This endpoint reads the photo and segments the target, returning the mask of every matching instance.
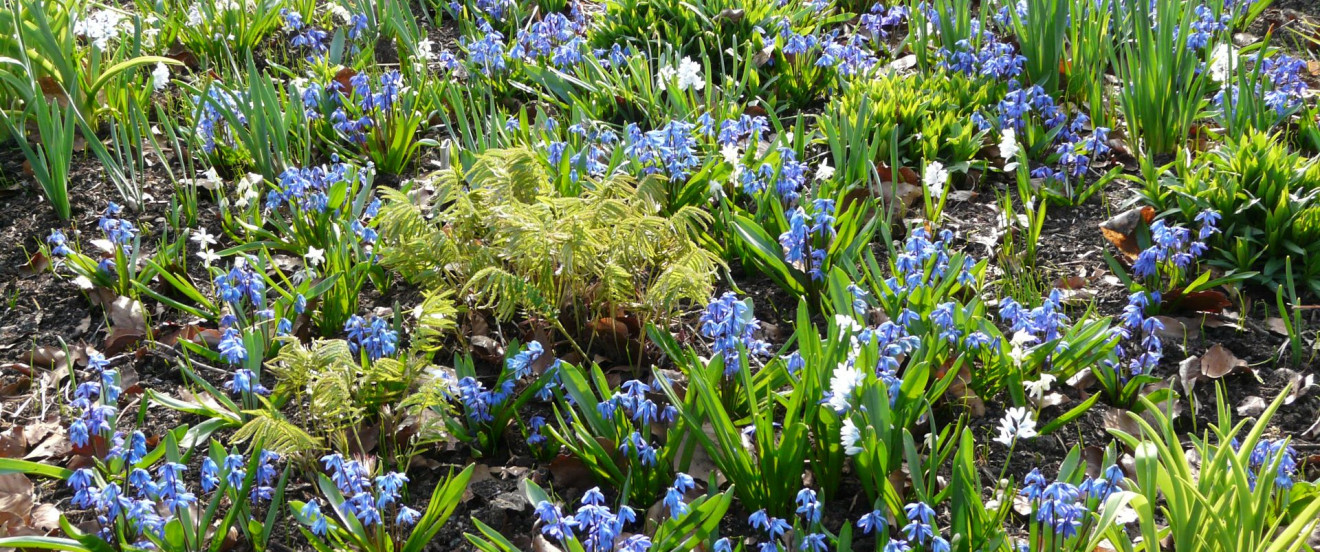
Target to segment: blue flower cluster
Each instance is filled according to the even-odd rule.
[[[46,242],[51,251],[51,255],[56,258],[63,258],[74,253],[67,243],[67,239],[63,232],[59,230],[53,230],[47,238]]]
[[[763,552],[778,552],[777,541],[793,528],[789,521],[769,515],[766,510],[762,509],[751,514],[748,519],[748,524],[753,528],[761,531],[768,537],[760,545],[759,549]]]
[[[717,143],[721,146],[730,146],[753,143],[762,140],[769,127],[766,117],[743,114],[735,118],[728,118],[721,121],[718,126],[717,135],[715,121],[708,111],[702,115],[698,121],[701,131],[708,137],[715,135]]]
[[[582,54],[586,47],[585,33],[586,25],[558,13],[550,13],[541,20],[532,24],[520,32],[514,45],[507,54],[508,59],[534,61],[549,58],[554,66],[564,68],[577,64],[582,60]],[[581,13],[575,4],[573,9],[577,13]]]
[[[756,171],[745,170],[742,166],[737,168],[744,193],[751,195],[759,194],[767,188],[773,180],[775,192],[786,205],[798,200],[800,193],[807,185],[810,173],[809,166],[798,160],[796,152],[790,148],[780,147],[778,151],[779,168],[768,162],[762,163]],[[759,139],[761,128],[753,128],[754,134]]]
[[[304,24],[302,17],[299,12],[282,9],[280,13],[283,19],[286,30],[291,34],[289,46],[295,49],[303,49],[309,52],[306,60],[314,62],[324,57],[329,51],[329,33],[324,30]]]
[[[1118,374],[1122,380],[1135,376],[1150,373],[1158,364],[1162,356],[1162,342],[1156,333],[1164,328],[1163,323],[1154,316],[1146,317],[1145,312],[1152,302],[1158,304],[1161,296],[1158,292],[1150,294],[1137,292],[1130,295],[1129,301],[1119,318],[1121,325],[1110,330],[1110,340],[1116,343],[1115,353],[1119,360],[1127,360],[1127,370],[1122,370],[1115,362],[1108,360],[1104,361],[1107,366]],[[1140,352],[1129,358],[1130,353],[1123,344],[1124,340],[1136,342]]]
[[[815,199],[812,204],[813,213],[809,222],[807,213],[801,205],[791,212],[789,229],[779,236],[779,241],[784,252],[785,260],[800,271],[808,272],[814,281],[823,281],[826,250],[835,236],[834,199]]]
[[[268,194],[266,200],[266,209],[275,210],[286,204],[304,211],[320,213],[325,211],[328,205],[328,197],[326,193],[332,185],[346,180],[349,166],[336,160],[333,164],[303,168],[292,167],[287,169],[281,174],[279,189],[272,189]]]
[[[1062,127],[1068,122],[1067,112],[1059,107],[1052,96],[1039,86],[1035,85],[1023,88],[1015,81],[1010,81],[1008,91],[997,106],[999,129],[1011,128],[1020,133],[1024,132],[1030,119],[1034,118],[1041,121],[1043,128],[1050,130]],[[978,113],[972,116],[978,127],[984,130],[992,126]],[[1068,141],[1072,138],[1070,134],[1061,129],[1056,137],[1056,141]]]
[[[690,510],[685,500],[686,494],[694,490],[696,486],[693,477],[683,473],[678,473],[673,485],[668,488],[662,501],[663,505],[667,508],[671,519],[676,519],[686,514]]]
[[[1022,332],[1029,337],[1027,343],[1049,342],[1060,338],[1070,320],[1063,311],[1061,291],[1057,288],[1052,290],[1039,307],[1027,310],[1010,297],[1003,298],[999,305],[999,313],[1002,320],[1010,325],[1013,332]],[[1059,348],[1067,345],[1063,342],[1059,342]]]
[[[895,5],[886,9],[881,3],[876,3],[870,8],[869,12],[860,16],[857,27],[875,42],[888,37],[890,29],[897,27],[906,23],[910,15],[909,9],[903,5]]]
[[[93,468],[76,469],[66,481],[74,495],[70,503],[75,507],[95,510],[102,538],[114,543],[118,537],[137,538],[134,546],[146,549],[156,548],[149,538],[163,539],[166,525],[172,521],[185,509],[197,503],[197,496],[189,490],[182,477],[188,468],[180,463],[166,462],[158,467],[154,478],[147,469],[136,467],[147,455],[146,436],[139,431],[132,435],[130,448],[121,454],[128,473],[99,478]],[[217,490],[222,477],[232,487],[241,487],[247,462],[242,456],[235,454],[227,457],[223,473],[209,457],[204,460],[201,470],[200,484],[204,494]],[[272,464],[280,458],[270,451],[262,451],[251,497],[253,501],[270,500],[278,473]],[[116,529],[124,521],[121,533]]]
[[[1020,55],[1012,45],[1002,41],[991,32],[978,33],[979,25],[977,21],[972,20],[973,35],[980,34],[979,49],[966,39],[957,41],[952,50],[943,47],[939,50],[940,66],[945,69],[958,72],[970,76],[977,76],[1000,80],[1014,79],[1022,73],[1026,60],[1025,56]],[[1011,81],[1009,86],[1014,86],[1016,81]]]
[[[398,335],[389,325],[385,319],[373,316],[369,320],[357,315],[353,315],[346,323],[344,328],[347,338],[350,350],[355,356],[364,351],[369,360],[373,362],[381,358],[394,355],[397,349]]]
[[[229,272],[218,275],[215,279],[216,293],[235,313],[243,312],[244,299],[253,306],[263,310],[266,304],[266,283],[264,277],[255,271],[246,259],[239,257],[233,264]]]
[[[1116,464],[1111,464],[1102,474],[1099,478],[1086,477],[1077,489],[1090,499],[1102,504],[1115,492],[1121,489],[1120,485],[1126,480],[1125,476],[1121,467]]]
[[[636,514],[628,505],[620,506],[616,515],[605,504],[605,498],[598,487],[587,490],[575,515],[566,516],[558,506],[548,501],[539,502],[535,508],[542,534],[563,544],[576,539],[586,552],[646,552],[652,545],[650,538],[643,535],[633,535],[616,543],[625,526],[638,520]]]
[[[547,146],[547,159],[552,166],[559,166],[567,153],[572,149],[573,153],[568,157],[570,169],[570,181],[578,182],[581,169],[594,178],[603,176],[608,168],[608,162],[619,140],[618,134],[610,128],[597,128],[595,124],[589,126],[582,123],[576,123],[567,127],[573,142],[577,142],[576,146],[567,141],[552,141]],[[507,125],[512,130],[518,129],[518,120],[511,116]],[[548,119],[547,127],[553,128],[556,124],[553,119]]]
[[[895,274],[886,280],[886,286],[897,294],[901,294],[932,285],[946,277],[951,269],[959,270],[957,280],[960,285],[969,286],[975,283],[975,277],[971,271],[975,264],[970,258],[966,258],[962,267],[952,267],[949,249],[952,245],[953,233],[947,229],[940,232],[940,239],[932,241],[929,232],[923,228],[915,228],[905,242],[903,250],[895,259]],[[910,323],[904,316],[899,316],[899,325],[906,325]],[[911,317],[918,316],[912,312]]]
[[[74,390],[74,400],[69,404],[80,413],[71,423],[68,432],[70,442],[79,447],[87,447],[93,436],[108,437],[112,431],[114,418],[117,411],[117,401],[122,391],[118,384],[118,372],[109,367],[109,362],[101,353],[93,351],[88,355],[87,369],[93,380],[80,383]]]
[[[1032,504],[1035,511],[1035,520],[1048,526],[1055,534],[1065,538],[1076,536],[1082,518],[1088,511],[1085,504],[1081,502],[1082,492],[1077,486],[1062,481],[1048,482],[1038,469],[1033,469],[1024,480],[1024,485],[1019,494],[1027,498]],[[1090,488],[1094,490],[1094,483]]]
[[[1200,223],[1197,239],[1193,240],[1190,230],[1179,225],[1169,225],[1163,220],[1154,221],[1150,226],[1153,244],[1140,253],[1133,264],[1133,274],[1136,278],[1143,279],[1158,275],[1160,267],[1169,265],[1180,270],[1188,269],[1193,262],[1208,250],[1204,240],[1219,232],[1217,224],[1221,217],[1218,212],[1211,210],[1206,210],[1196,216],[1196,221]]]
[[[479,29],[483,36],[480,40],[474,41],[465,36],[460,39],[460,45],[467,50],[467,62],[468,66],[476,69],[483,75],[488,77],[505,71],[507,67],[506,56],[506,45],[504,35],[492,27],[486,20],[481,20],[478,24]]]
[[[128,252],[138,234],[138,230],[131,221],[119,217],[122,213],[122,207],[111,201],[98,221],[98,227],[104,235],[108,241],[123,248],[126,253]]]
[[[1259,55],[1248,56],[1248,61],[1261,63],[1259,71],[1260,78],[1255,85],[1254,94],[1262,99],[1267,107],[1280,117],[1287,115],[1302,105],[1309,87],[1301,76],[1306,67],[1306,61],[1281,53],[1277,53],[1261,61]],[[1241,91],[1236,83],[1226,87],[1214,96],[1214,105],[1220,110],[1235,115]]]
[[[642,172],[646,174],[663,173],[672,180],[681,181],[685,180],[691,171],[701,163],[696,153],[697,140],[696,125],[683,121],[671,121],[662,128],[644,132],[634,123],[630,123],[625,129],[626,141],[625,152],[634,162],[643,167]]]
[[[512,396],[515,386],[514,380],[506,378],[496,384],[496,388],[488,390],[480,381],[473,377],[464,377],[457,382],[456,387],[458,398],[468,419],[474,423],[490,423],[495,419],[492,410],[501,406]]]
[[[406,484],[409,480],[403,472],[393,472],[372,478],[366,467],[356,460],[347,459],[336,453],[322,457],[321,461],[329,472],[332,481],[343,496],[343,503],[334,506],[336,510],[352,516],[364,526],[385,528],[385,519],[392,507],[395,511],[393,526],[401,528],[410,528],[422,517],[420,512],[404,504],[400,500]],[[303,518],[310,520],[312,533],[323,537],[327,534],[329,525],[317,500],[313,499],[305,504],[300,513]]]
[[[1193,13],[1193,17],[1190,25],[1191,31],[1186,40],[1187,49],[1200,50],[1206,48],[1215,34],[1225,31],[1228,27],[1231,18],[1229,13],[1222,11],[1217,14],[1207,5],[1202,4],[1195,7]],[[1178,33],[1175,28],[1175,39]]]
[[[1031,172],[1031,176],[1062,182],[1070,178],[1081,178],[1091,166],[1094,160],[1105,158],[1112,149],[1107,143],[1110,129],[1106,127],[1096,127],[1089,136],[1083,138],[1082,134],[1089,123],[1089,117],[1082,113],[1078,113],[1068,128],[1067,132],[1060,132],[1055,152],[1058,157],[1056,167],[1042,166],[1038,167]]]
[[[543,355],[544,349],[540,342],[536,341],[530,341],[526,347],[514,356],[505,360],[505,370],[513,375],[514,379],[521,379],[533,375],[532,365]]]
[[[639,380],[629,380],[621,385],[620,389],[613,396],[597,405],[597,410],[602,417],[613,420],[617,413],[621,413],[634,422],[646,426],[656,422],[671,423],[677,418],[678,410],[672,405],[667,405],[663,408],[646,396],[656,390],[649,385]]]
[[[193,95],[192,100],[197,109],[195,116],[195,133],[203,140],[203,151],[209,154],[214,152],[217,146],[217,132],[228,132],[230,136],[224,137],[224,143],[233,144],[232,133],[228,128],[229,122],[226,118],[226,113],[234,117],[239,125],[248,125],[244,107],[247,103],[246,92],[231,92],[213,84],[207,90],[205,98]]]
[[[1248,459],[1248,479],[1253,490],[1263,470],[1274,467],[1275,471],[1274,484],[1277,488],[1287,491],[1293,487],[1298,466],[1296,450],[1290,446],[1288,439],[1261,439],[1257,443]],[[1230,443],[1234,451],[1240,450],[1240,444],[1235,437]]]
[[[904,506],[905,517],[910,522],[901,529],[906,539],[896,539],[892,538],[885,550],[890,550],[890,545],[896,550],[910,550],[912,546],[920,546],[932,552],[949,552],[950,544],[940,533],[934,524],[935,512],[930,506],[922,502],[908,504]],[[862,519],[867,522],[867,527],[862,528],[868,533],[875,529],[880,523],[884,523],[883,514],[879,511],[874,511]]]
[[[727,378],[743,369],[739,348],[740,344],[746,351],[748,356],[768,356],[770,352],[768,343],[754,337],[760,326],[760,322],[753,316],[751,308],[745,301],[740,301],[734,293],[728,291],[719,298],[714,300],[707,306],[700,319],[702,335],[713,340],[712,348],[715,353],[723,356],[725,364],[724,373]]]

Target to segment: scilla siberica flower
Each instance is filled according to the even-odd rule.
[[[1221,216],[1217,212],[1206,210],[1195,218],[1201,225],[1197,239],[1193,240],[1189,229],[1178,225],[1169,225],[1163,220],[1157,220],[1150,224],[1150,228],[1153,244],[1139,254],[1133,265],[1133,275],[1142,279],[1156,276],[1161,267],[1170,267],[1180,270],[1185,270],[1208,249],[1203,241],[1218,231],[1216,224]]]
[[[678,473],[674,483],[666,492],[663,503],[668,510],[671,518],[678,518],[687,513],[689,509],[684,499],[686,493],[687,493],[695,488],[695,480],[690,476],[683,473]]]
[[[340,507],[367,527],[379,526],[384,527],[388,518],[382,516],[394,507],[393,525],[400,528],[409,528],[420,519],[420,513],[400,502],[405,484],[409,481],[405,474],[398,472],[387,473],[372,479],[364,466],[356,460],[348,460],[336,453],[320,458],[331,475],[331,479],[342,494],[344,501]],[[317,501],[312,501],[300,512],[311,526],[313,533],[323,535],[328,525]]]
[[[753,316],[751,307],[744,301],[739,301],[734,293],[727,292],[719,298],[714,300],[707,306],[700,319],[702,335],[713,340],[712,350],[724,358],[724,375],[729,377],[743,369],[739,349],[739,344],[745,349],[748,356],[769,356],[769,343],[753,337],[760,327],[759,321]]]
[[[1274,485],[1278,488],[1287,491],[1291,489],[1294,483],[1293,479],[1296,473],[1298,466],[1296,450],[1290,446],[1287,439],[1263,439],[1257,442],[1248,460],[1248,477],[1250,486],[1254,490],[1260,475],[1266,475],[1261,471],[1277,465],[1275,469]],[[1229,443],[1235,452],[1240,449],[1240,445],[1236,438]]]
[[[626,142],[624,152],[636,163],[642,166],[644,174],[664,173],[672,180],[685,181],[690,171],[701,163],[695,152],[697,134],[695,125],[684,121],[671,121],[662,128],[644,132],[634,123],[630,124],[625,128]]]
[[[629,506],[621,506],[616,514],[605,505],[605,499],[599,488],[592,488],[586,492],[575,515],[566,517],[558,507],[546,500],[537,504],[535,511],[542,526],[541,531],[543,535],[563,543],[572,538],[576,538],[586,552],[644,552],[650,549],[652,544],[649,538],[642,535],[635,535],[616,543],[625,526],[636,521],[637,515]]]
[[[122,207],[112,201],[107,207],[98,222],[98,226],[108,241],[123,248],[126,253],[132,245],[134,240],[138,234],[138,230],[130,221],[118,217],[122,212]]]
[[[264,308],[266,301],[266,283],[263,276],[256,273],[252,268],[250,263],[242,257],[237,257],[230,272],[219,274],[215,279],[216,292],[219,297],[228,304],[235,313],[242,312],[244,299],[257,308]]]
[[[46,240],[47,245],[50,247],[51,255],[57,258],[62,258],[75,253],[67,246],[67,239],[62,231],[58,230],[53,230]]]
[[[355,356],[364,351],[369,360],[375,361],[381,358],[394,355],[396,351],[398,339],[397,333],[391,329],[383,318],[373,316],[368,320],[354,314],[346,323],[344,330],[347,335],[350,350]]]
[[[1110,340],[1115,343],[1115,355],[1121,361],[1127,360],[1127,370],[1122,370],[1117,363],[1110,360],[1103,361],[1108,367],[1117,373],[1124,382],[1130,377],[1150,373],[1158,364],[1162,357],[1162,344],[1157,334],[1165,325],[1155,316],[1146,317],[1145,312],[1149,305],[1160,303],[1160,293],[1135,292],[1129,296],[1129,301],[1119,318],[1120,325],[1110,330]],[[1129,349],[1129,342],[1138,344],[1138,348],[1134,350]]]
[[[78,410],[79,414],[71,423],[68,431],[71,442],[76,446],[85,447],[90,443],[92,437],[98,435],[108,438],[113,428],[111,423],[117,410],[116,406],[121,390],[118,384],[118,373],[109,367],[109,361],[98,352],[92,351],[87,361],[87,370],[94,380],[81,383],[76,388],[71,406]]]
[[[1031,502],[1035,510],[1035,520],[1048,526],[1054,533],[1065,538],[1075,536],[1081,523],[1081,518],[1087,511],[1084,505],[1079,503],[1082,491],[1076,486],[1060,481],[1049,483],[1038,469],[1033,469],[1024,480],[1024,487],[1018,492]]]
[[[530,341],[522,351],[505,361],[505,367],[506,371],[511,372],[514,378],[519,379],[533,375],[533,373],[531,365],[537,361],[543,353],[544,349],[540,342],[534,341]]]

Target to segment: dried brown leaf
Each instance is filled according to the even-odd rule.
[[[1247,368],[1247,363],[1236,356],[1221,344],[1215,344],[1208,349],[1201,358],[1201,373],[1205,376],[1212,379],[1218,379],[1233,372]]]

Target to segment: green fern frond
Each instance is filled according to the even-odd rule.
[[[310,435],[275,411],[261,409],[244,412],[253,417],[233,435],[233,441],[239,443],[249,442],[260,443],[263,448],[283,455],[291,455],[307,452],[317,451],[322,448],[321,441]]]
[[[538,290],[524,279],[499,267],[488,267],[475,273],[464,289],[464,293],[471,293],[481,302],[480,307],[492,309],[499,320],[509,321],[519,309],[528,310],[540,316],[551,316],[555,313],[557,302],[549,300]]]

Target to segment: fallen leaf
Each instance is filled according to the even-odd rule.
[[[1199,357],[1194,355],[1186,358],[1179,365],[1179,377],[1183,388],[1186,395],[1191,397],[1196,384],[1201,378],[1202,374]]]
[[[36,506],[32,511],[30,515],[29,525],[47,534],[49,534],[58,528],[61,515],[60,511],[54,504],[44,503]]]
[[[1258,396],[1247,396],[1238,406],[1236,411],[1239,416],[1246,417],[1253,417],[1258,415],[1264,411],[1267,405],[1264,399]]]
[[[1076,290],[1084,288],[1087,284],[1087,280],[1083,276],[1075,275],[1061,278],[1054,283],[1055,288],[1063,290]]]
[[[1135,235],[1137,228],[1143,224],[1147,225],[1154,220],[1155,211],[1152,207],[1146,206],[1131,209],[1101,223],[1100,228],[1103,236],[1132,260],[1135,260],[1140,253],[1141,249],[1137,242]]]
[[[549,470],[554,479],[556,489],[587,489],[594,485],[594,480],[591,470],[576,456],[565,454],[559,454],[551,460]]]
[[[1233,355],[1234,354],[1220,344],[1215,344],[1206,351],[1201,359],[1201,373],[1210,379],[1218,379],[1233,372],[1247,368],[1247,363]]]
[[[1114,407],[1109,407],[1103,414],[1104,428],[1118,430],[1133,436],[1137,436],[1141,435],[1141,426],[1129,415],[1127,410]]]
[[[1288,336],[1287,322],[1283,319],[1278,317],[1270,317],[1265,319],[1265,327],[1271,332],[1281,336]]]
[[[28,518],[34,504],[33,494],[34,488],[32,482],[25,475],[18,473],[0,474],[0,511],[17,517],[24,520]]]
[[[1167,294],[1162,301],[1162,312],[1166,309],[1184,312],[1218,313],[1233,305],[1230,299],[1223,292],[1216,290],[1204,290],[1183,295]]]
[[[1199,337],[1199,328],[1185,324],[1182,320],[1167,316],[1159,315],[1154,317],[1162,323],[1163,329],[1155,330],[1155,335],[1160,338],[1180,342],[1195,339]]]
[[[21,276],[27,277],[35,275],[44,271],[50,266],[50,262],[44,253],[38,251],[23,265],[17,270]]]
[[[1290,382],[1292,390],[1289,395],[1284,401],[1284,405],[1290,405],[1299,399],[1303,398],[1309,393],[1312,388],[1317,386],[1315,382],[1315,374],[1310,374],[1303,376],[1299,374],[1293,376]]]
[[[21,458],[27,451],[27,441],[21,427],[16,425],[1,433],[0,434],[0,458]]]

